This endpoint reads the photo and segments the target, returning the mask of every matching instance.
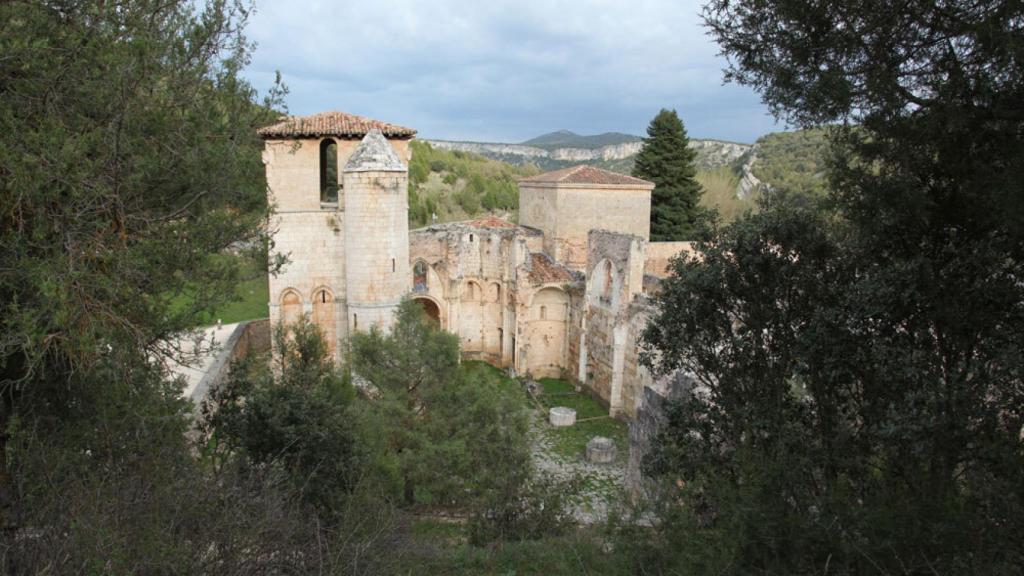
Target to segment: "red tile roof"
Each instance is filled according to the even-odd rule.
[[[543,253],[531,253],[531,269],[528,275],[530,282],[534,284],[541,284],[553,282],[571,282],[576,279],[571,272],[563,266],[556,263],[547,255]]]
[[[309,116],[291,116],[282,118],[279,122],[259,129],[257,133],[265,139],[278,138],[323,137],[330,136],[345,138],[361,138],[374,128],[378,129],[388,138],[411,138],[416,134],[416,130],[338,111],[329,111]]]
[[[509,229],[518,227],[517,225],[496,217],[494,216],[488,216],[467,222],[468,225],[479,228],[507,228]]]
[[[579,165],[572,167],[553,171],[519,180],[522,183],[539,183],[589,185],[616,186],[643,187],[653,188],[654,184],[645,180],[622,174],[587,165]]]

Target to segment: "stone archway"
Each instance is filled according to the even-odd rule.
[[[429,298],[420,297],[414,299],[421,307],[428,318],[434,323],[437,328],[443,328],[440,308],[436,302]]]

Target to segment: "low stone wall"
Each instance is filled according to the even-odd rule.
[[[210,391],[227,377],[232,363],[248,355],[269,352],[271,347],[271,330],[269,318],[249,321],[241,322],[223,344],[217,357],[191,394],[191,399],[196,406],[200,405]]]
[[[685,241],[678,242],[651,242],[647,244],[645,254],[644,273],[659,278],[666,278],[669,274],[669,268],[672,258],[679,254],[683,253],[690,257],[694,256],[696,253],[693,242]]]

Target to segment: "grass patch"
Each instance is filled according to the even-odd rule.
[[[539,381],[543,388],[545,395],[560,394],[576,394],[576,387],[572,384],[564,380],[552,378],[541,378]]]
[[[607,416],[607,410],[595,399],[584,393],[571,393],[576,389],[571,383],[557,379],[545,378],[540,380],[545,392],[539,399],[542,405],[547,409],[558,406],[576,409],[577,421],[575,425],[563,428],[545,427],[545,435],[552,449],[560,456],[567,459],[576,459],[582,457],[585,452],[587,442],[597,435],[613,439],[618,449],[618,459],[624,460],[628,451],[628,424]],[[580,421],[589,418],[595,418],[594,420]]]
[[[248,257],[224,254],[215,256],[218,258],[237,259],[240,266],[240,275],[242,279],[236,286],[234,299],[226,303],[212,313],[200,315],[199,326],[206,326],[214,324],[219,320],[226,324],[269,317],[269,287],[267,275],[262,266]],[[190,291],[176,297],[172,302],[172,308],[183,309],[189,305],[190,299],[194,298],[194,291]]]

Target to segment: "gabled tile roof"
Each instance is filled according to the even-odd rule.
[[[288,116],[276,123],[258,130],[258,134],[265,139],[280,138],[323,137],[331,136],[342,138],[361,138],[373,129],[378,129],[388,138],[412,138],[417,132],[413,129],[338,111],[329,111],[309,116]]]
[[[622,174],[587,165],[579,165],[572,167],[553,171],[519,180],[520,183],[535,183],[558,184],[616,186],[641,187],[653,188],[654,184],[645,180]]]
[[[547,254],[534,252],[530,254],[531,260],[531,265],[528,280],[535,285],[554,282],[572,282],[576,279],[572,272],[565,267],[557,263],[551,258]]]
[[[516,228],[517,225],[497,217],[493,216],[488,216],[467,222],[467,225],[479,228],[504,228],[509,229]]]

